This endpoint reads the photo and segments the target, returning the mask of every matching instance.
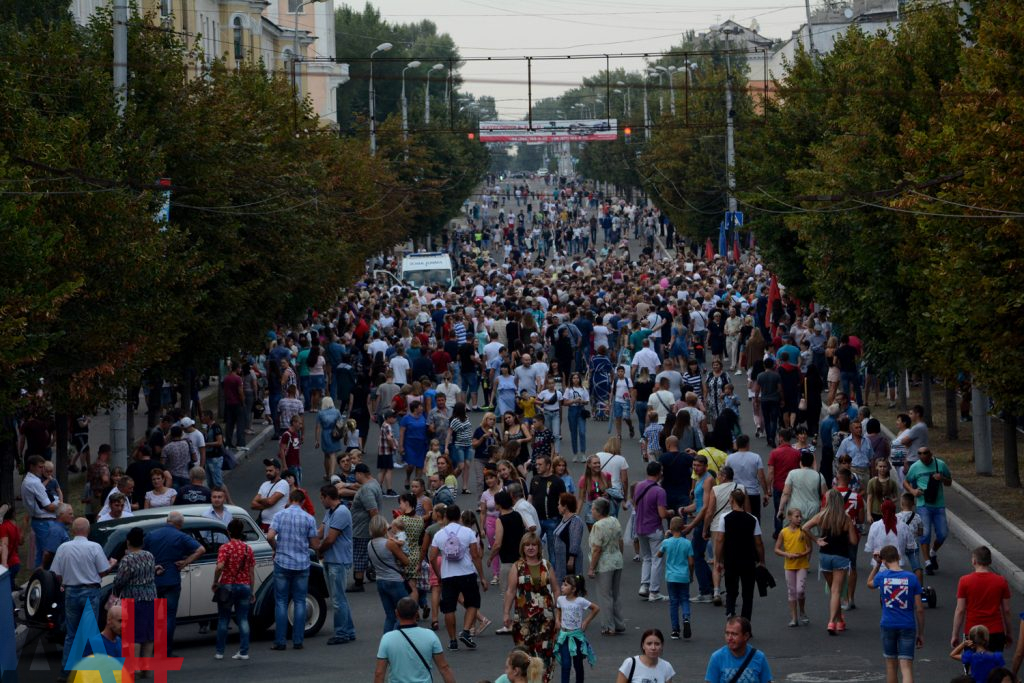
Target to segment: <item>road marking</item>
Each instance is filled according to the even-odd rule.
[[[788,674],[785,680],[792,683],[867,683],[873,681],[879,681],[885,678],[884,674],[854,670],[830,670],[828,671],[813,671]]]

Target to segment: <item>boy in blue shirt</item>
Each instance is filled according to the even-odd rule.
[[[880,624],[888,681],[897,681],[897,670],[905,681],[913,680],[913,665],[915,644],[917,648],[923,648],[924,614],[921,584],[913,572],[900,569],[898,549],[894,546],[886,545],[878,553],[879,563],[873,566],[868,578],[868,589],[881,589],[882,616]]]
[[[683,519],[677,516],[672,518],[670,525],[671,537],[662,542],[658,556],[665,558],[666,575],[672,631],[671,639],[680,639],[679,618],[680,607],[683,615],[683,637],[689,639],[691,635],[690,612],[690,581],[694,566],[694,558],[691,542],[682,535]]]

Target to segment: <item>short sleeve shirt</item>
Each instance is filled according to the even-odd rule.
[[[747,645],[747,651],[740,657],[735,657],[728,647],[723,647],[715,651],[710,657],[704,679],[708,683],[730,683],[749,653],[752,646]],[[772,679],[772,674],[766,657],[763,652],[759,650],[754,655],[736,683],[769,683]]]
[[[964,626],[965,633],[977,625],[985,625],[991,633],[1004,633],[1005,629],[1002,617],[1001,607],[1004,600],[1010,599],[1011,595],[1007,580],[1002,576],[993,572],[975,572],[959,578],[956,597],[966,599],[966,616]]]
[[[238,539],[233,539],[219,547],[217,561],[223,567],[220,579],[220,584],[237,584],[250,585],[250,576],[255,562],[253,549],[243,541]]]
[[[664,683],[674,677],[676,672],[670,663],[663,659],[659,659],[654,667],[649,667],[644,664],[639,657],[630,657],[623,662],[618,671],[629,679],[632,669],[632,680],[647,683]]]
[[[563,631],[570,631],[579,629],[591,604],[586,598],[578,597],[573,600],[568,599],[566,596],[562,595],[557,598],[557,605],[561,612],[561,627]]]
[[[937,472],[946,477],[951,477],[951,473],[945,462],[935,457],[928,466],[920,461],[914,462],[907,471],[906,478],[910,485],[921,490],[923,494],[916,497],[916,505],[920,507],[945,508],[944,497],[944,485],[939,487],[936,499],[931,504],[925,501],[924,492],[928,486],[929,479]]]
[[[376,658],[388,661],[388,681],[392,683],[432,683],[432,672],[425,667],[421,658],[429,664],[433,662],[434,655],[442,653],[441,643],[432,630],[416,626],[403,627],[385,634],[381,638]]]
[[[882,616],[880,623],[881,627],[893,629],[915,629],[916,625],[914,613],[915,607],[915,597],[923,592],[920,584],[914,573],[905,571],[893,571],[883,568],[873,579],[872,585],[881,591]]]
[[[622,538],[622,532],[621,525],[615,517],[606,517],[594,523],[590,532],[589,541],[592,548],[596,546],[602,550],[597,564],[593,565],[595,572],[610,571],[623,568],[623,560],[620,545]]]
[[[669,537],[663,541],[660,549],[664,556],[667,582],[684,583],[689,583],[691,579],[689,568],[689,558],[693,556],[692,543],[684,537],[679,537]]]
[[[637,535],[645,535],[661,530],[661,518],[659,514],[659,506],[664,507],[666,503],[666,491],[655,482],[648,480],[637,485],[634,495],[634,502],[636,513],[635,528]]]

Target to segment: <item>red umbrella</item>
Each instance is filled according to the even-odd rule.
[[[705,260],[709,262],[713,261],[714,257],[714,251],[711,239],[709,236],[706,241],[705,250]]]

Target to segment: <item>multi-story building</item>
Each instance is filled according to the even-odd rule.
[[[244,62],[262,61],[268,72],[280,75],[294,82],[297,92],[311,100],[314,109],[325,123],[337,125],[337,89],[348,81],[348,65],[335,62],[334,0],[141,0],[138,4],[139,12],[154,14],[155,20],[178,33],[183,40],[197,48],[199,56],[194,65],[195,75],[201,75],[211,61],[221,58],[229,67]],[[71,11],[76,21],[84,24],[98,8],[109,5],[111,0],[71,0]]]

